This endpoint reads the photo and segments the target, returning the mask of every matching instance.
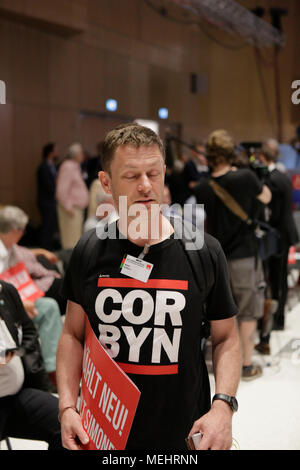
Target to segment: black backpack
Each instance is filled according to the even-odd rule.
[[[174,217],[169,217],[169,221],[173,226],[175,233],[181,244],[187,257],[189,262],[200,293],[200,298],[203,306],[202,319],[202,330],[201,339],[205,338],[206,340],[210,335],[210,324],[206,314],[206,300],[215,282],[214,268],[207,244],[205,239],[206,235],[201,233],[197,227],[193,223],[176,216]],[[194,238],[202,240],[202,246],[198,248]],[[187,249],[187,244],[193,245],[193,249]]]

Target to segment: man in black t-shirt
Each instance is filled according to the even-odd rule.
[[[233,292],[239,309],[238,318],[243,355],[243,362],[242,379],[247,380],[252,380],[262,375],[262,367],[252,364],[252,359],[257,321],[263,314],[264,290],[264,276],[260,260],[257,256],[257,246],[255,240],[254,230],[231,211],[215,193],[207,179],[202,181],[193,189],[198,203],[203,204],[206,215],[206,221],[207,231],[219,241],[227,257]],[[234,142],[230,135],[224,130],[217,130],[210,134],[207,144],[207,155],[208,163],[211,168],[211,179],[224,188],[241,206],[251,219],[253,219],[260,203],[267,204],[271,199],[271,194],[268,188],[264,186],[250,169],[233,169],[232,164],[234,157]]]
[[[79,449],[78,439],[84,444],[88,438],[75,408],[80,380],[84,338],[84,325],[87,318],[100,343],[140,390],[141,396],[125,450],[185,450],[185,437],[200,432],[204,435],[197,449],[230,449],[232,440],[232,413],[238,407],[234,397],[238,385],[241,365],[239,339],[234,317],[237,311],[229,284],[226,259],[219,243],[208,235],[205,240],[212,265],[214,282],[206,296],[202,297],[185,250],[174,234],[173,226],[160,210],[163,196],[165,170],[163,145],[159,137],[150,129],[134,124],[126,124],[111,131],[105,138],[102,163],[103,171],[98,175],[107,194],[112,194],[120,219],[109,225],[109,237],[100,240],[95,229],[85,233],[74,249],[65,278],[64,291],[68,301],[65,323],[58,350],[57,376],[59,393],[63,445],[69,449]],[[204,301],[210,322],[217,395],[211,406],[208,374],[201,348],[202,310]],[[135,262],[140,261],[142,252],[147,269],[152,266],[151,273],[142,280],[134,270]],[[128,264],[131,255],[133,260],[131,276],[119,268],[125,253]],[[138,205],[142,213],[136,233],[131,229],[137,221],[137,214],[133,209]],[[157,221],[158,232],[152,233],[152,221]]]
[[[293,195],[291,182],[287,175],[279,171],[276,167],[277,155],[267,143],[264,143],[260,152],[259,158],[262,163],[268,166],[269,174],[266,184],[268,185],[272,193],[272,200],[269,205],[270,213],[270,224],[280,232],[279,251],[275,256],[270,257],[267,263],[267,269],[271,291],[272,298],[278,300],[278,308],[274,315],[274,322],[273,329],[284,329],[284,313],[288,290],[288,283],[287,279],[288,275],[287,269],[288,263],[288,255],[290,246],[297,244],[299,240],[297,229],[293,216],[292,208],[293,202]],[[256,347],[257,350],[266,354],[270,353],[269,343],[270,335],[265,336],[261,336],[261,342]]]

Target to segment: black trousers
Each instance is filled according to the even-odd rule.
[[[40,238],[40,245],[41,247],[49,250],[53,250],[57,248],[55,241],[55,236],[58,231],[58,223],[57,216],[56,203],[51,204],[47,204],[39,205],[39,207],[42,223],[41,221]]]
[[[274,325],[284,327],[285,317],[285,307],[287,299],[288,291],[288,262],[289,246],[285,245],[282,250],[279,256],[270,257],[267,263],[266,269],[267,269],[268,282],[270,289],[272,298],[278,301],[278,306],[277,310],[273,316]],[[269,343],[270,338],[270,334],[264,337],[260,336],[260,340],[265,343]]]
[[[35,389],[28,388],[24,388],[15,395],[0,398],[0,440],[6,437],[12,437],[25,439],[46,441],[49,445],[48,450],[63,450],[61,441],[60,424],[58,421],[58,399],[50,393]]]
[[[282,251],[281,255],[277,257],[271,257],[269,261],[269,277],[272,295],[272,298],[278,300],[278,308],[274,316],[274,320],[277,325],[284,326],[284,319],[285,305],[287,300],[288,290],[288,280],[287,282],[288,273],[287,269],[288,265],[288,259],[289,247],[285,246]]]

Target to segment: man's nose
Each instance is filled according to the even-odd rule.
[[[141,192],[149,192],[151,189],[151,184],[150,180],[147,175],[142,175],[139,180],[138,183],[138,191]]]

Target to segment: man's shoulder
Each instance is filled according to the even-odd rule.
[[[81,251],[88,247],[95,248],[102,241],[97,235],[97,228],[93,228],[89,230],[85,231],[77,243],[74,249],[74,251]]]
[[[214,237],[207,233],[204,233],[204,248],[206,247],[213,259],[216,260],[222,250],[222,248],[220,242]]]
[[[94,228],[90,229],[83,233],[73,250],[72,255],[73,256],[84,254],[84,256],[92,255],[96,258],[98,256],[100,251],[106,249],[108,242],[114,234],[114,229],[113,224],[108,225],[104,225],[100,223]]]
[[[270,173],[270,178],[271,180],[280,184],[281,183],[288,186],[292,186],[291,180],[288,175],[280,171],[276,168]]]
[[[243,179],[246,181],[250,179],[256,179],[257,177],[253,170],[252,170],[249,168],[240,168],[238,169],[227,173],[228,178],[235,179],[239,179],[239,180]]]

